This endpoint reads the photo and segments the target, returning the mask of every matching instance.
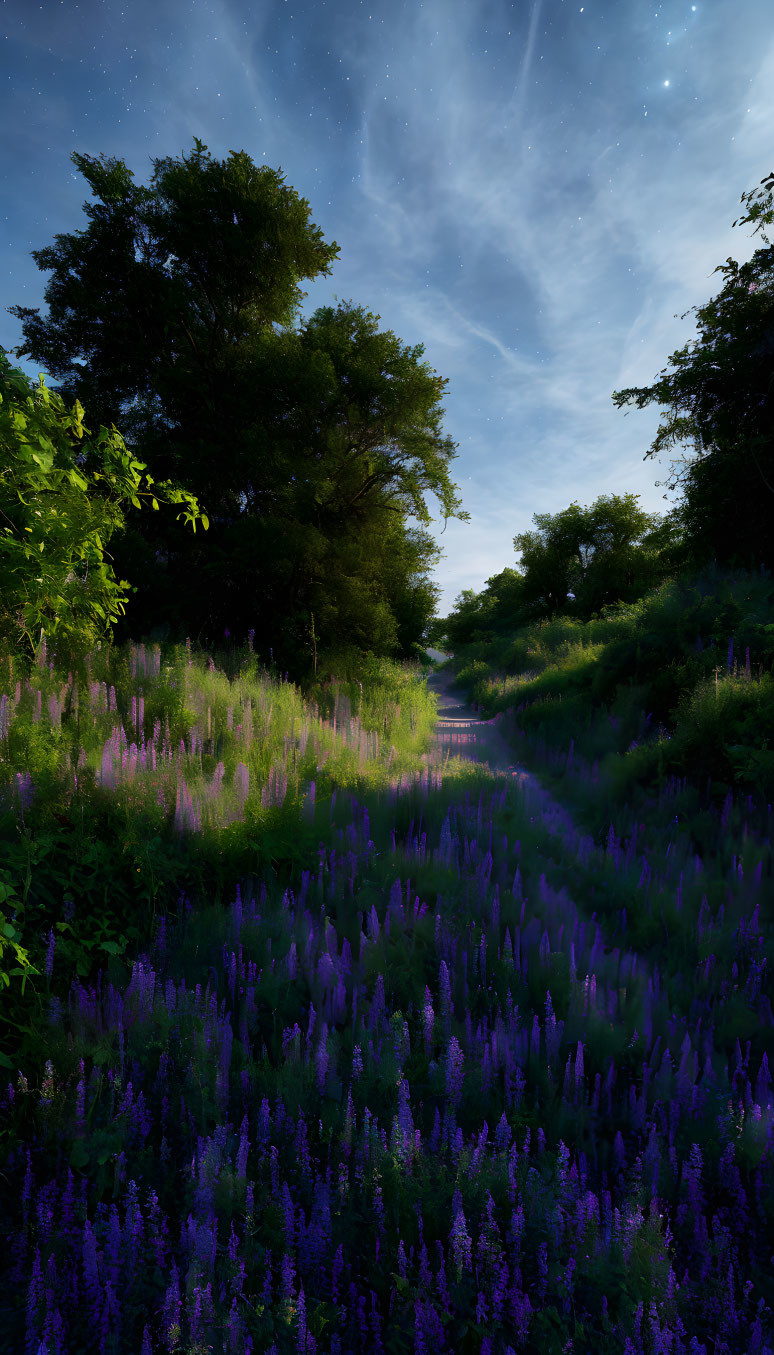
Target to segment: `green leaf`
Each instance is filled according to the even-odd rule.
[[[81,1140],[77,1140],[73,1145],[69,1160],[71,1165],[79,1170],[85,1167],[89,1161],[89,1153],[85,1143]]]

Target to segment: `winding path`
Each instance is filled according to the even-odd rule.
[[[436,694],[438,699],[438,718],[435,731],[433,747],[439,749],[443,758],[448,754],[486,763],[493,772],[509,775],[540,790],[540,784],[535,776],[514,760],[513,753],[500,730],[501,716],[485,720],[464,700],[464,695],[457,686],[455,674],[449,669],[432,671],[427,681],[428,690]],[[449,657],[434,649],[427,651],[433,659],[439,662]]]
[[[502,713],[489,720],[482,720],[476,711],[465,702],[463,693],[457,688],[454,673],[449,669],[445,671],[433,670],[427,681],[428,689],[438,696],[438,716],[430,758],[437,765],[449,754],[488,765],[491,771],[517,781],[527,804],[528,812],[539,816],[544,829],[561,840],[568,851],[575,852],[581,861],[587,861],[599,852],[599,861],[604,861],[605,851],[596,847],[593,836],[577,826],[569,810],[543,786],[538,776],[513,759],[513,752],[501,731]],[[448,657],[436,650],[427,650],[431,657],[439,663]]]

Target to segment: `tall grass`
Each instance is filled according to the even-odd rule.
[[[420,666],[388,666],[307,695],[259,670],[250,655],[231,655],[229,673],[201,655],[130,648],[84,656],[80,683],[42,655],[31,673],[0,681],[0,744],[8,782],[2,836],[7,915],[38,974],[12,977],[2,1000],[8,1077],[2,1098],[4,1255],[0,1326],[8,1350],[31,1352],[429,1352],[740,1352],[772,1355],[772,1127],[770,961],[771,842],[767,807],[737,794],[704,808],[706,845],[699,856],[683,804],[691,789],[671,778],[624,840],[612,822],[604,834],[541,789],[457,758],[443,763],[432,741],[435,708]],[[569,638],[559,689],[539,689],[548,710],[585,663],[601,663],[600,634]],[[529,749],[548,786],[554,749],[542,730]],[[567,720],[580,746],[590,730],[580,700]],[[546,652],[532,635],[528,663],[547,677]],[[515,747],[526,744],[526,706],[511,723]],[[584,768],[588,816],[602,775]],[[488,699],[516,701],[534,677]]]

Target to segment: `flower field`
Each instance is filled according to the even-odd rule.
[[[772,890],[771,806],[729,792],[701,855],[680,809],[686,785],[672,777],[641,819],[628,802],[602,835],[532,786],[460,757],[444,759],[433,741],[435,710],[425,668],[389,665],[369,683],[344,685],[313,702],[246,659],[231,675],[186,653],[131,648],[85,656],[82,673],[59,673],[44,651],[29,675],[0,666],[0,771],[5,771],[0,892],[4,929],[0,1087],[0,1224],[3,1234],[0,1349],[31,1355],[284,1352],[488,1355],[570,1351],[607,1355],[768,1355],[774,1348],[772,1007],[767,992]],[[499,728],[516,742],[520,716],[509,706]],[[598,769],[575,754],[576,776],[592,785]]]

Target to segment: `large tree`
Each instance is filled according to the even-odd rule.
[[[638,495],[630,494],[600,496],[591,507],[583,508],[576,503],[557,514],[535,514],[532,518],[539,530],[514,536],[514,549],[521,552],[520,568],[524,579],[520,599],[548,616],[567,611],[586,619],[609,603],[634,601],[657,583],[680,558],[681,526],[678,515],[649,515],[637,506]],[[572,606],[568,605],[568,594],[572,594]]]
[[[32,252],[39,267],[55,272],[45,291],[50,316],[22,307],[9,308],[22,321],[25,342],[15,353],[31,356],[62,382],[62,396],[81,399],[91,423],[120,424],[128,442],[156,476],[172,476],[198,497],[211,522],[206,546],[187,541],[177,526],[127,515],[127,531],[114,545],[117,567],[138,585],[124,629],[134,635],[166,621],[208,643],[224,623],[243,635],[254,625],[259,640],[290,666],[302,634],[310,638],[313,601],[325,587],[339,545],[365,540],[386,511],[402,524],[408,512],[427,522],[426,489],[437,494],[445,515],[467,519],[447,472],[456,444],[440,435],[442,381],[417,360],[424,349],[402,350],[393,333],[378,334],[374,317],[349,306],[317,310],[299,332],[292,325],[300,300],[297,279],[327,273],[339,247],[323,245],[320,230],[308,224],[308,207],[265,166],[258,171],[244,151],[212,163],[199,140],[190,159],[156,161],[151,188],[137,188],[123,162],[71,156],[102,205],[83,205],[92,222],[86,231],[55,237],[57,246]],[[363,628],[368,629],[368,587],[362,588]],[[396,595],[405,599],[406,579],[396,580]],[[317,644],[336,641],[319,631]]]
[[[654,401],[672,408],[645,457],[654,456],[677,441],[691,439],[698,457],[671,465],[670,489],[680,486],[684,497],[680,507],[688,544],[697,560],[704,562],[714,557],[720,564],[774,568],[774,247],[770,244],[741,267],[731,258],[714,270],[726,274],[726,285],[718,296],[696,311],[702,336],[669,357],[676,370],[647,388],[630,388],[612,393],[616,406],[636,400],[638,409]],[[742,195],[742,202],[758,199],[746,215],[731,224],[757,221],[756,232],[774,221],[772,203],[773,174],[761,181],[762,189]]]

